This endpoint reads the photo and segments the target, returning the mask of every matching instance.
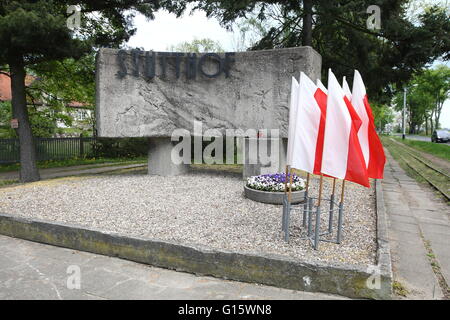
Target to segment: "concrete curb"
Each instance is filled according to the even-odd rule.
[[[307,263],[276,255],[244,254],[220,250],[215,250],[199,246],[190,246],[172,242],[131,237],[67,224],[22,218],[4,214],[0,214],[0,234],[47,244],[121,258],[141,263],[202,275],[208,275],[233,280],[256,283],[297,290],[332,293],[354,298],[388,299],[391,295],[392,273],[390,269],[390,257],[387,242],[384,214],[384,204],[377,191],[377,207],[382,211],[378,221],[379,246],[378,257],[380,274],[379,281],[380,287],[374,289],[367,286],[367,281],[374,276],[373,270],[360,266],[340,264]]]
[[[386,287],[382,289],[388,295],[384,298],[392,298],[392,282],[393,276],[391,260],[391,255],[387,227],[387,216],[383,194],[381,180],[374,178],[376,201],[377,223],[377,267],[379,271],[381,279],[381,284]]]

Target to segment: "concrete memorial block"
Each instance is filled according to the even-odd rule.
[[[263,129],[269,130],[278,129],[280,138],[287,138],[290,85],[292,75],[298,79],[301,70],[314,80],[320,78],[321,56],[309,46],[283,49],[229,53],[211,53],[199,54],[191,53],[147,52],[136,50],[101,49],[97,57],[97,72],[96,76],[97,92],[97,128],[99,137],[140,137],[159,138],[150,147],[152,154],[168,151],[172,132],[176,129],[185,129],[193,133],[194,121],[201,121],[204,129],[217,129],[224,133],[226,129],[256,130]],[[162,165],[153,171],[154,167],[149,167],[149,173],[164,175],[176,174],[185,171],[176,166],[182,165]],[[280,159],[284,158],[285,149],[283,141],[280,145]],[[164,156],[156,154],[155,159],[167,159],[170,155]],[[259,164],[254,168],[246,171],[258,171]],[[280,162],[279,167],[285,165]]]

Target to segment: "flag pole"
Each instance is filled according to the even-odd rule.
[[[343,214],[343,206],[345,187],[345,180],[343,180],[341,190],[341,196],[339,205],[339,209],[338,224],[337,237],[336,241],[338,244],[341,243],[342,232]]]
[[[290,204],[291,200],[292,194],[291,196],[292,191],[293,175],[293,171],[292,167],[290,167],[289,174],[289,181],[290,179],[289,188],[288,201]]]
[[[336,182],[336,178],[333,178],[332,191],[330,198],[329,224],[328,231],[330,233],[332,232],[333,218],[334,202],[335,194]]]
[[[318,248],[319,241],[320,235],[320,207],[322,198],[323,182],[323,175],[321,172],[320,176],[319,193],[318,198],[318,202],[316,210],[315,232],[314,235],[314,249],[317,250]]]
[[[335,193],[336,179],[337,178],[333,178],[332,194],[333,196]]]
[[[319,206],[320,208],[322,195],[323,185],[323,174],[320,174],[320,180],[319,189],[318,202],[317,206]]]
[[[289,165],[286,165],[285,171],[286,169],[285,184],[285,193],[287,193],[287,180],[289,169]]]
[[[304,200],[303,218],[303,227],[306,227],[306,224],[308,212],[308,193],[310,177],[310,173],[308,171],[307,173],[307,177],[305,189]]]
[[[290,191],[288,195],[288,174],[290,169],[290,165],[286,165],[285,187],[285,193],[283,201],[282,223],[282,230],[284,233],[284,238],[287,243],[289,240],[289,234],[290,204]]]

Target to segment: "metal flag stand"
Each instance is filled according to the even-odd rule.
[[[345,184],[345,179],[342,183],[340,202],[338,204],[335,200],[336,180],[337,179],[333,178],[332,192],[329,198],[322,198],[323,188],[323,174],[320,175],[319,189],[319,193],[318,197],[309,197],[310,173],[307,174],[304,203],[299,205],[291,205],[292,169],[286,166],[285,193],[283,200],[282,223],[282,229],[285,241],[289,243],[289,230],[291,210],[302,210],[302,226],[306,232],[306,236],[300,239],[308,239],[316,251],[318,249],[320,241],[329,242],[340,244],[342,239],[343,213],[344,215],[343,207]],[[321,205],[324,203],[329,203],[328,216],[328,228],[323,232],[320,231],[321,211]],[[333,232],[333,219],[336,214],[338,218],[337,230],[335,239],[329,239]],[[287,181],[289,176],[290,181],[289,188]],[[314,205],[315,200],[317,200],[317,204]]]

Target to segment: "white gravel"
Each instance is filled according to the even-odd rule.
[[[195,173],[174,178],[143,175],[129,175],[91,176],[69,178],[63,178],[16,186],[0,188],[0,212],[8,214],[85,226],[132,236],[175,241],[185,244],[198,244],[214,248],[248,253],[277,254],[305,261],[340,262],[365,265],[375,262],[376,246],[376,223],[375,202],[373,189],[369,189],[350,183],[346,183],[343,241],[340,245],[321,241],[319,250],[315,251],[307,240],[302,240],[300,232],[301,220],[300,213],[293,213],[290,232],[291,242],[286,244],[281,237],[281,206],[258,203],[243,197],[243,181],[238,178],[230,176]],[[328,195],[331,188],[331,180],[325,179],[324,194]],[[317,194],[318,180],[313,178],[312,185],[313,194]],[[324,227],[328,224],[328,217],[324,217],[322,223]],[[341,192],[339,181],[337,191]]]

